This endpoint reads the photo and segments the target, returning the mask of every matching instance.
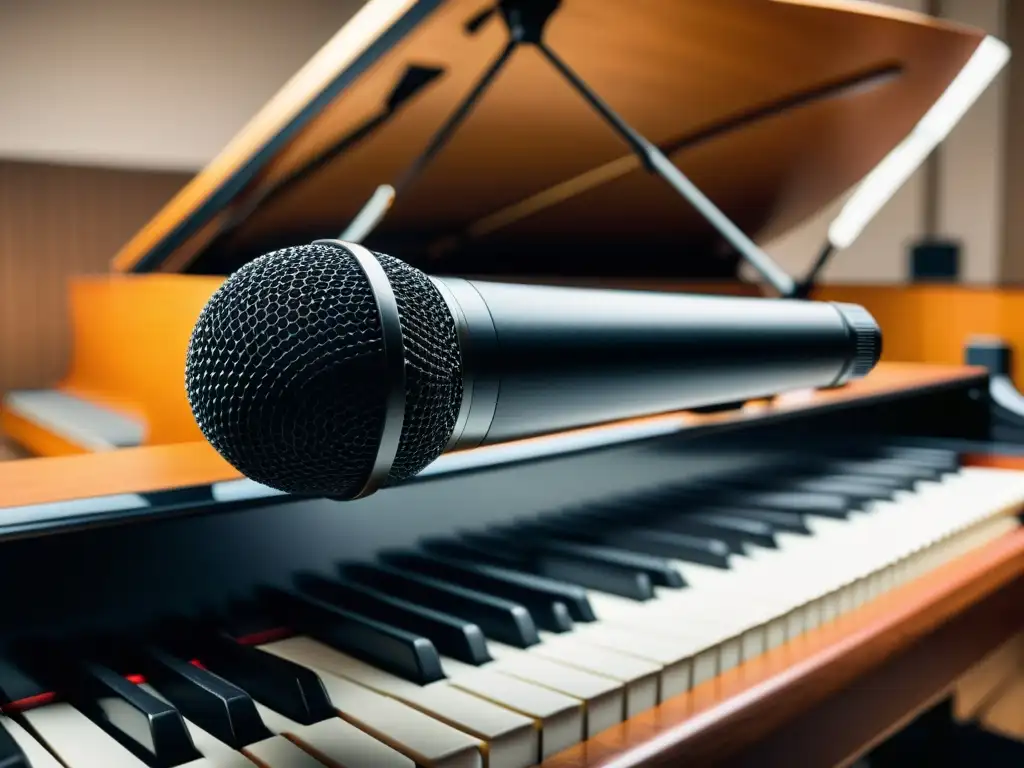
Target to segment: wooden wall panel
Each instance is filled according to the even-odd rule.
[[[49,386],[66,373],[70,337],[67,307],[68,280],[72,275],[104,273],[113,254],[191,177],[188,173],[121,170],[0,161],[0,390]]]

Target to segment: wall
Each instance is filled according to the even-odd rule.
[[[1008,223],[1003,207],[1007,147],[1008,83],[1010,73],[1005,70],[934,153],[931,162],[918,170],[863,232],[860,238],[847,250],[836,256],[822,278],[825,283],[904,283],[909,277],[907,246],[928,233],[955,238],[963,243],[962,282],[980,285],[991,285],[1004,278],[1007,247],[1005,229]],[[976,26],[1007,40],[1008,0],[888,0],[884,4],[920,12],[930,12],[948,19]],[[813,261],[826,236],[828,226],[844,202],[839,200],[801,227],[766,245],[766,250],[793,274],[803,274]]]
[[[104,272],[111,257],[192,175],[212,158],[238,130],[346,21],[360,5],[359,0],[174,0],[3,0],[0,4],[0,372],[0,390],[49,386],[65,373],[70,343],[66,285],[70,275]]]
[[[0,157],[95,165],[195,171],[204,166],[242,126],[362,4],[357,0],[160,0],[2,0],[0,10]]]
[[[50,385],[64,374],[68,358],[67,281],[72,274],[102,273],[115,250],[156,212],[190,176],[186,173],[89,168],[0,161],[0,391]]]

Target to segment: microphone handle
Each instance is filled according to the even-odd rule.
[[[774,395],[789,390],[837,385],[871,370],[880,354],[880,332],[871,315],[857,305],[726,296],[692,296],[655,292],[509,284],[433,277],[455,316],[462,346],[465,389],[463,408],[447,450],[467,448],[629,418]]]

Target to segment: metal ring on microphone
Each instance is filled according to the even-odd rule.
[[[313,243],[341,247],[351,255],[367,278],[380,317],[386,369],[391,386],[387,394],[385,412],[377,452],[372,466],[362,488],[353,498],[360,498],[368,495],[379,489],[386,481],[399,450],[406,408],[406,381],[404,340],[397,300],[387,275],[373,253],[361,245],[340,240],[322,239]]]
[[[489,309],[480,294],[471,282],[462,278],[444,277],[430,277],[432,281],[448,304],[456,321],[459,334],[464,382],[464,395],[456,425],[445,450],[460,450],[474,448],[483,443],[493,422],[500,391],[500,381],[496,376],[494,363],[497,356],[497,335]]]
[[[429,277],[432,283],[445,302],[455,322],[462,362],[463,394],[455,424],[444,451],[451,450],[459,445],[469,419],[473,399],[474,383],[472,353],[467,318],[460,304],[443,280],[435,277]]]

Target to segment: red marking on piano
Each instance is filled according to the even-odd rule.
[[[290,628],[284,627],[277,627],[234,638],[235,642],[244,645],[259,645],[287,638],[293,636],[294,632]]]
[[[23,711],[52,703],[58,698],[54,692],[45,692],[40,694],[35,695],[14,701],[0,706],[0,712],[7,714]]]
[[[0,705],[0,713],[11,714],[24,711],[53,703],[59,699],[55,692],[45,692]],[[146,684],[146,677],[140,674],[126,674],[125,679],[137,685]],[[189,662],[200,669],[206,669],[199,659],[193,659]]]

